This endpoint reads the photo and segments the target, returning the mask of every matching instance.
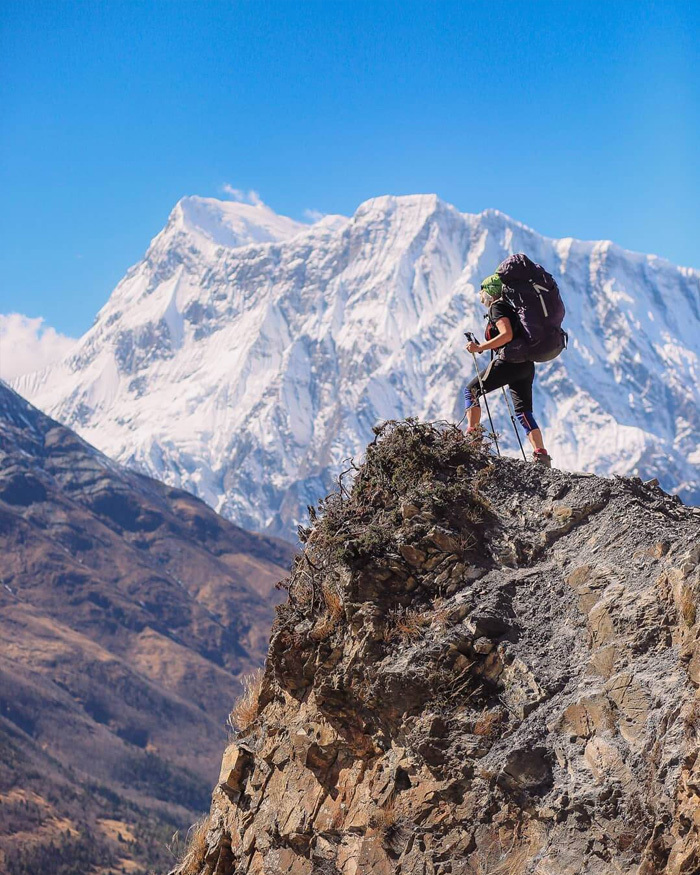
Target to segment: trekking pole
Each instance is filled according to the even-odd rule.
[[[507,394],[504,387],[502,387],[503,394],[509,413],[520,449],[524,460],[527,461],[526,455],[520,438],[515,419],[514,410],[511,405]]]
[[[476,355],[472,352],[471,354],[473,359],[477,377],[481,392],[481,397],[483,398],[486,408],[489,421],[491,426],[491,430],[498,455],[501,456],[500,450],[494,426],[486,397],[486,393],[484,391],[483,384],[476,359]],[[464,332],[465,335],[469,341],[476,343],[476,339],[473,333],[469,332]]]

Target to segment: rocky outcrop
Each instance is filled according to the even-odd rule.
[[[383,428],[349,490],[342,485],[301,534],[306,546],[287,582],[289,600],[278,609],[255,719],[225,751],[206,836],[177,871],[182,875],[340,875],[465,875],[483,873],[686,875],[700,871],[700,648],[698,614],[700,512],[642,481],[567,474],[493,456],[468,443],[457,429],[409,422]]]

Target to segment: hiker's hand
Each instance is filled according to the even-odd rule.
[[[473,341],[469,341],[466,348],[469,353],[482,353],[481,345]]]

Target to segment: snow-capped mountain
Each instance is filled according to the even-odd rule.
[[[290,537],[312,503],[329,490],[346,457],[361,455],[378,420],[407,417],[460,420],[463,412],[462,387],[472,374],[472,361],[464,350],[463,332],[484,325],[476,289],[507,254],[523,250],[557,276],[566,304],[570,347],[558,360],[538,367],[534,407],[556,465],[568,469],[658,477],[662,484],[691,502],[700,499],[699,399],[700,273],[651,256],[627,252],[610,243],[547,238],[496,211],[465,215],[433,195],[375,198],[361,205],[352,218],[328,217],[310,227],[277,215],[262,204],[243,204],[191,197],[179,202],[142,261],[128,272],[77,347],[61,363],[14,381],[19,392],[115,459],[191,491],[241,526]],[[506,444],[515,445],[502,399],[494,395],[491,405]]]

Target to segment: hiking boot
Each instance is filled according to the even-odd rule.
[[[536,464],[542,465],[547,468],[552,468],[552,460],[551,456],[547,453],[546,449],[536,449],[533,453],[532,461]]]

